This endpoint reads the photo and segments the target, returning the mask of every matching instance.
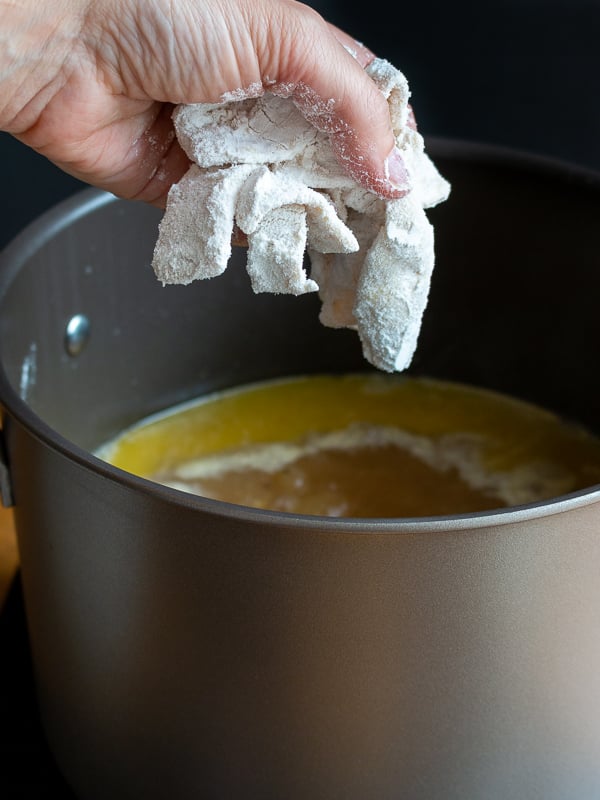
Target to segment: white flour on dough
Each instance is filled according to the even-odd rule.
[[[406,369],[413,357],[427,300],[434,262],[434,233],[424,211],[447,199],[450,187],[425,152],[423,138],[417,131],[409,104],[410,93],[405,77],[387,61],[377,58],[366,70],[387,99],[397,142],[410,178],[411,191],[399,200],[384,200],[365,189],[347,175],[334,156],[328,136],[312,126],[296,108],[292,100],[267,93],[257,98],[228,99],[220,104],[179,105],[173,115],[177,138],[193,164],[184,177],[170,189],[153,256],[153,269],[163,284],[184,284],[222,274],[231,256],[231,236],[236,226],[248,237],[247,269],[254,292],[301,294],[318,290],[322,303],[320,319],[325,326],[354,328],[359,334],[365,358],[377,368],[391,372]],[[305,270],[305,253],[310,263],[310,275]]]

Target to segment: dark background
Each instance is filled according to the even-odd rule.
[[[494,143],[549,156],[600,169],[600,108],[598,86],[600,75],[600,0],[446,0],[400,0],[377,14],[383,3],[348,4],[345,0],[310,0],[309,4],[404,72],[412,92],[411,98],[421,133]]]
[[[440,136],[487,142],[553,157],[600,170],[600,116],[598,82],[600,75],[600,0],[447,0],[400,0],[392,5],[380,2],[355,4],[342,0],[311,0],[309,4],[404,72],[410,84],[413,104],[421,132],[426,136]],[[0,248],[4,246],[25,224],[54,203],[83,186],[5,134],[0,134],[0,155],[3,181]]]

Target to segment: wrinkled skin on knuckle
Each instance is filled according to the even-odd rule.
[[[267,4],[263,21],[255,16],[248,19],[248,24],[252,31],[262,75],[266,88],[270,85],[286,85],[293,86],[312,82],[320,66],[316,56],[321,42],[330,35],[323,19],[315,10],[303,4],[289,1],[274,5]]]

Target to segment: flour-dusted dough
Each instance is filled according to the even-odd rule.
[[[186,175],[171,188],[154,251],[153,268],[162,283],[186,283],[219,275],[224,271],[231,255],[231,238],[235,225],[246,235],[248,246],[247,268],[254,291],[299,294],[318,290],[322,303],[320,319],[325,326],[356,328],[367,360],[384,371],[401,371],[409,365],[415,352],[434,264],[434,234],[424,210],[447,199],[450,187],[425,152],[423,137],[417,132],[409,103],[410,92],[404,75],[388,62],[378,58],[366,69],[388,101],[395,136],[410,178],[411,190],[404,198],[386,201],[366,190],[346,174],[335,157],[328,137],[308,123],[291,100],[268,93],[256,98],[229,99],[217,104],[179,105],[173,115],[178,140],[193,163]],[[310,262],[310,276],[305,271],[305,252]]]

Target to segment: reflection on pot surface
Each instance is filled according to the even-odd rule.
[[[205,397],[140,422],[100,450],[99,455],[116,466],[167,485],[204,496],[248,506],[304,514],[343,517],[413,517],[468,513],[541,501],[600,483],[600,440],[585,431],[532,404],[470,386],[436,380],[374,374],[318,375],[258,383]]]

